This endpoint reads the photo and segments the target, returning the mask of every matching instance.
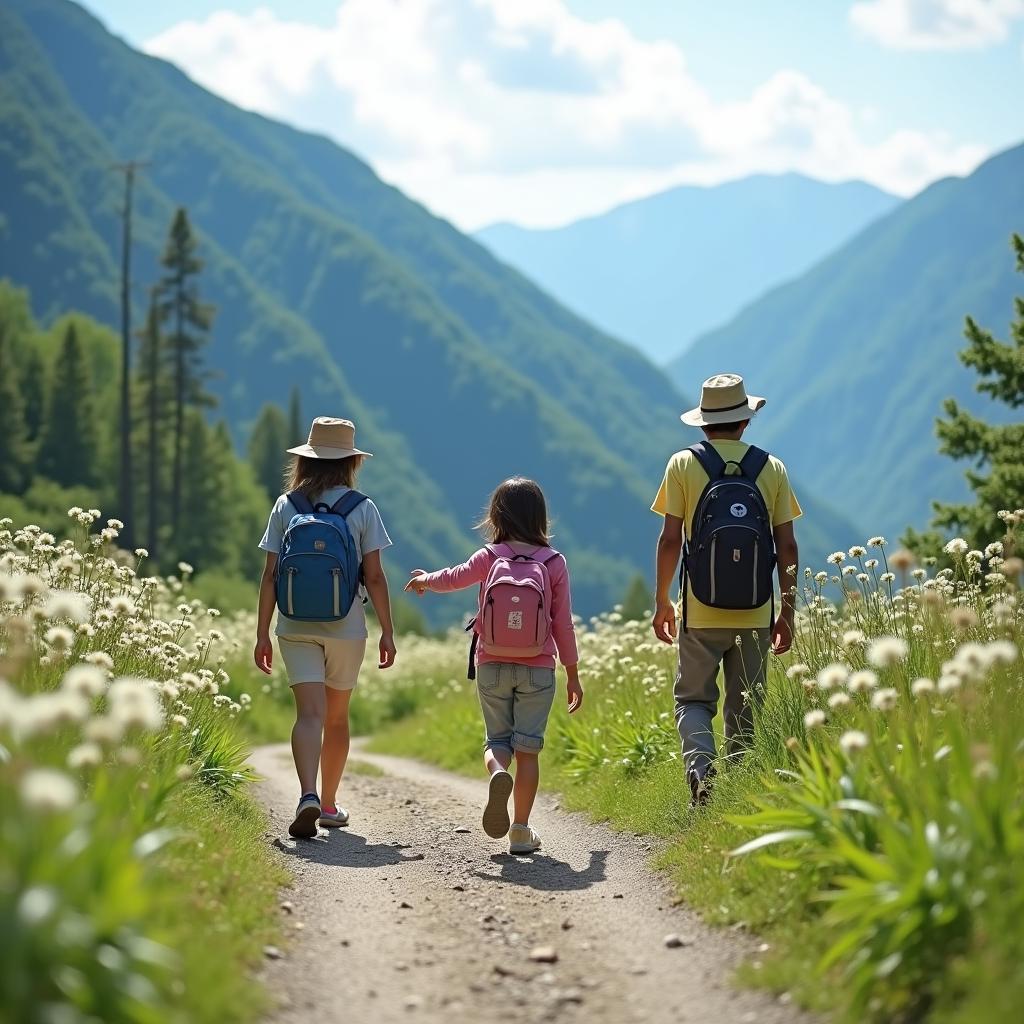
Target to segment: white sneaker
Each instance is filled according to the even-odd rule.
[[[327,812],[322,810],[318,822],[321,827],[330,828],[338,828],[348,826],[350,816],[348,811],[338,805],[334,812]]]
[[[538,834],[530,826],[521,824],[513,824],[508,832],[510,844],[509,850],[511,854],[527,854],[537,851],[541,846],[541,840]]]

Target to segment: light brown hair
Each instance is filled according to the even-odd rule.
[[[285,492],[299,491],[309,497],[315,497],[334,487],[344,486],[350,488],[354,487],[357,474],[364,459],[363,455],[355,455],[340,459],[316,459],[296,454],[293,458],[285,474]]]
[[[491,496],[486,513],[477,525],[489,543],[520,542],[545,547],[549,545],[549,524],[545,497],[539,485],[533,480],[522,477],[514,477],[506,480],[497,487]]]

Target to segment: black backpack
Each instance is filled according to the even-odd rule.
[[[709,442],[700,442],[688,448],[710,478],[698,501],[683,554],[680,579],[683,603],[683,628],[685,632],[687,583],[698,601],[707,606],[722,609],[751,610],[771,601],[774,621],[774,590],[772,578],[776,557],[770,513],[756,481],[769,459],[768,452],[751,446],[739,463],[725,461]],[[739,467],[739,474],[726,475],[729,465]]]

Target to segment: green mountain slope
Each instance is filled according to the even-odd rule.
[[[656,522],[645,510],[667,455],[681,443],[677,417],[680,401],[666,377],[635,351],[583,323],[476,244],[380,181],[366,165],[332,143],[237,109],[197,87],[171,65],[134,52],[68,0],[4,0],[0,7],[0,138],[11,157],[0,171],[6,229],[0,272],[29,287],[39,313],[75,307],[115,323],[120,186],[111,164],[128,157],[147,159],[136,206],[136,280],[151,281],[173,206],[188,205],[208,263],[203,289],[219,310],[210,353],[223,412],[241,437],[265,399],[281,400],[294,382],[302,386],[305,410],[353,414],[362,438],[377,453],[363,482],[375,493],[399,541],[394,557],[401,568],[449,561],[469,547],[468,529],[490,488],[505,475],[523,471],[543,482],[558,518],[558,541],[573,556],[580,609],[594,611],[619,597],[632,570],[649,565]],[[835,519],[822,512],[821,527],[837,530]]]
[[[558,228],[538,230],[497,223],[474,235],[501,258],[533,278],[568,306],[582,312],[609,331],[634,342],[653,359],[663,363],[701,333],[727,321],[746,304],[778,284],[799,275],[871,221],[893,208],[899,199],[862,182],[829,184],[796,174],[754,176],[712,187],[681,186]]]
[[[797,281],[779,288],[751,305],[726,326],[703,337],[671,366],[672,374],[684,388],[725,367],[747,374],[753,391],[768,396],[763,438],[789,462],[796,477],[815,482],[817,496],[855,518],[863,530],[895,536],[909,524],[924,525],[933,499],[952,500],[964,495],[963,467],[939,456],[933,426],[944,398],[951,395],[982,416],[1002,417],[1001,409],[974,391],[975,377],[961,366],[955,354],[963,347],[962,325],[968,313],[1003,337],[1012,313],[1012,298],[1018,285],[1008,244],[1011,231],[1024,229],[1024,149],[1024,145],[992,158],[968,178],[941,180],[869,228]]]

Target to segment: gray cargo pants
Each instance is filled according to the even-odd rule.
[[[762,698],[770,640],[770,629],[695,629],[679,632],[679,661],[674,688],[676,725],[680,736],[685,770],[695,769],[702,777],[716,756],[713,722],[720,697],[718,683],[719,667],[723,669],[725,689],[723,714],[726,755],[737,756],[750,744],[753,734],[753,704]]]

